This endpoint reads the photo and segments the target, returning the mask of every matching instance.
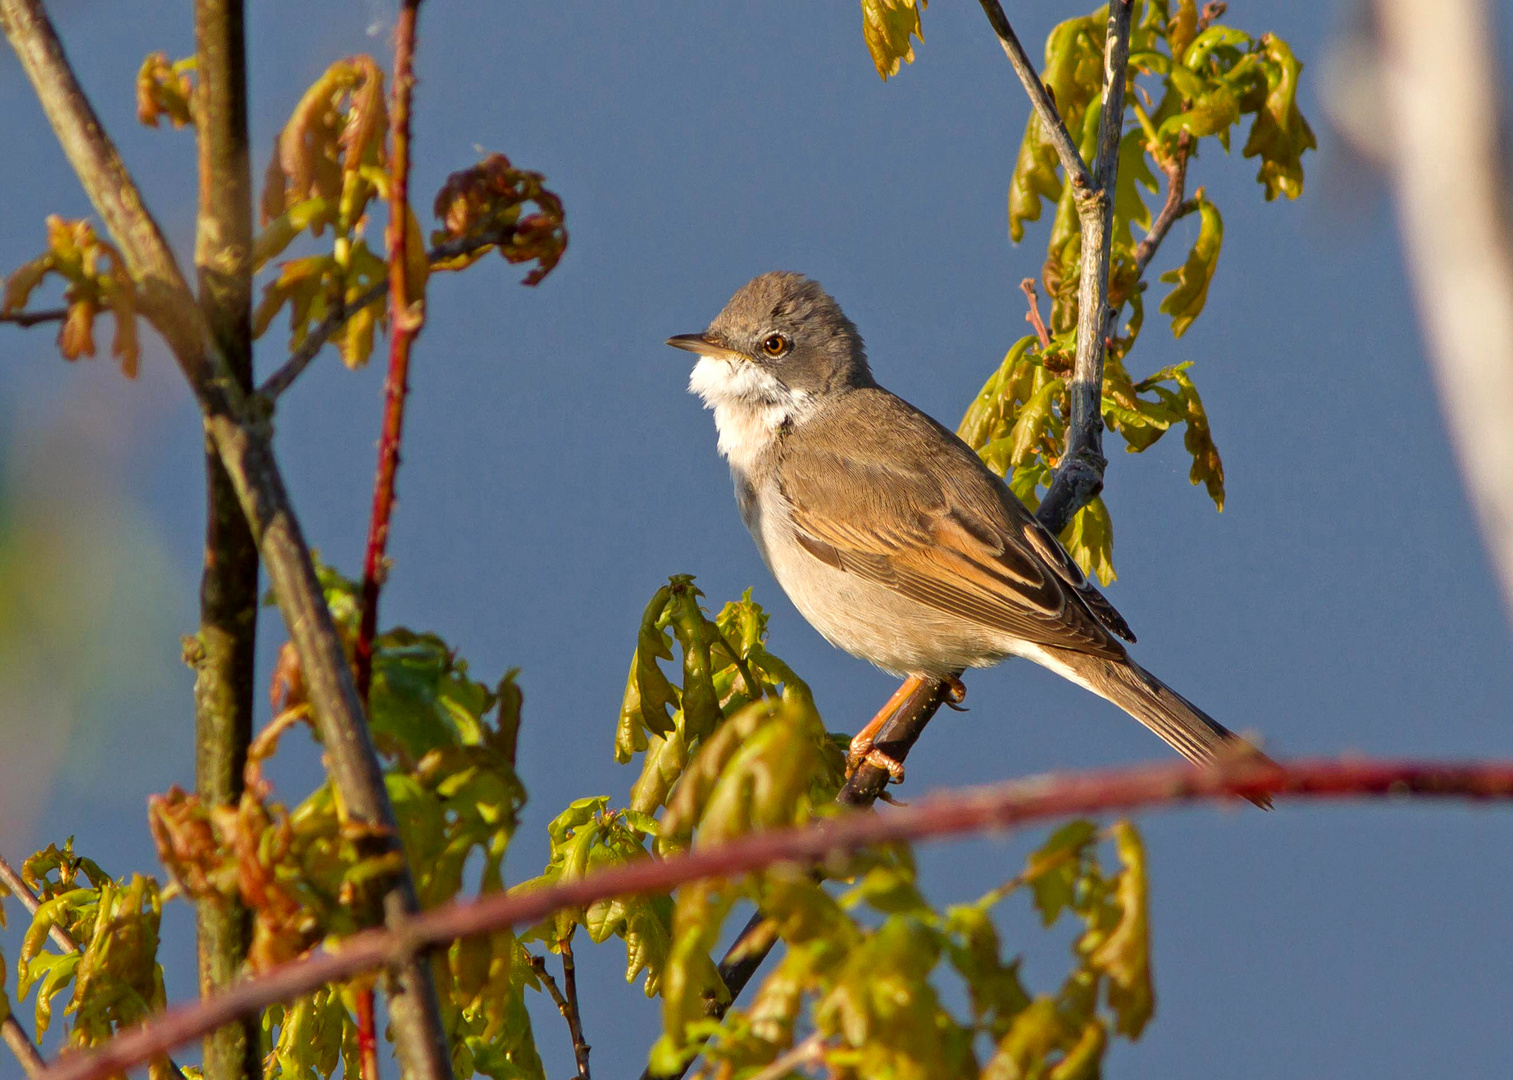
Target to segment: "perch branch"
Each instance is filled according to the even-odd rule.
[[[103,1080],[250,1012],[379,967],[399,965],[424,951],[454,940],[535,922],[555,911],[584,906],[609,897],[664,893],[693,880],[734,877],[780,863],[809,864],[872,845],[1007,830],[1044,819],[1264,796],[1309,801],[1406,796],[1436,800],[1513,801],[1513,761],[1449,763],[1356,759],[1276,763],[1243,759],[1201,772],[1182,762],[1091,772],[1041,775],[992,786],[935,794],[885,814],[853,813],[806,826],[750,834],[730,842],[662,859],[639,860],[548,887],[488,895],[438,908],[342,939],[334,951],[317,953],[199,1001],[177,1006],[93,1049],[71,1054],[49,1067],[44,1080]]]
[[[194,393],[256,539],[285,622],[300,657],[307,690],[336,785],[352,819],[370,825],[374,854],[398,849],[396,823],[349,667],[272,451],[269,432],[234,379],[158,227],[72,71],[54,29],[39,0],[0,0],[0,25],[17,54],[67,157],[122,253],[138,287],[141,311],[166,340]],[[423,957],[409,956],[387,979],[396,1041],[407,1074],[420,1080],[445,1080],[450,1069],[432,1070],[445,1039],[430,966]],[[419,910],[412,877],[406,865],[382,885],[384,918],[398,922]]]
[[[1054,534],[1061,534],[1075,512],[1101,492],[1106,461],[1103,455],[1101,401],[1106,328],[1109,322],[1108,286],[1119,142],[1122,135],[1132,7],[1131,0],[1110,0],[1104,50],[1104,93],[1099,125],[1094,185],[1075,192],[1081,230],[1081,253],[1076,356],[1068,391],[1069,407],[1065,452],[1036,517]]]
[[[1389,135],[1386,146],[1404,241],[1406,263],[1448,427],[1510,616],[1513,612],[1513,429],[1507,419],[1513,412],[1513,221],[1509,217],[1503,86],[1495,55],[1497,38],[1490,4],[1475,0],[1377,0],[1381,102]]]

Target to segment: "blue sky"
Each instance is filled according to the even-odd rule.
[[[611,759],[615,715],[641,606],[669,573],[692,572],[715,605],[749,587],[773,613],[771,647],[811,681],[830,727],[852,730],[891,692],[887,677],[826,645],[779,593],[739,522],[709,416],[684,391],[689,357],[661,345],[667,335],[702,329],[736,287],[763,270],[798,269],[820,279],[862,329],[878,380],[951,426],[1024,325],[1019,279],[1039,272],[1045,224],[1009,245],[1004,192],[1028,106],[975,3],[937,0],[914,65],[884,85],[866,55],[855,3],[609,5],[566,0],[552,5],[427,4],[421,22],[414,191],[429,192],[484,149],[545,173],[567,206],[571,245],[557,272],[533,291],[499,260],[436,281],[417,353],[383,621],[439,631],[487,678],[519,665],[527,699],[520,763],[532,800],[509,864],[515,880],[540,871],[546,822],[575,796],[625,793],[633,775]],[[1189,482],[1179,440],[1109,464],[1119,580],[1108,593],[1140,637],[1136,657],[1230,726],[1259,733],[1275,755],[1508,756],[1509,630],[1454,467],[1415,326],[1391,209],[1377,180],[1343,153],[1319,108],[1320,72],[1343,15],[1332,6],[1276,2],[1232,4],[1235,25],[1282,35],[1305,62],[1303,105],[1321,139],[1300,202],[1263,204],[1252,161],[1208,151],[1191,172],[1225,214],[1225,248],[1204,315],[1179,342],[1153,317],[1128,363],[1136,373],[1191,359],[1229,475],[1223,515]],[[1510,1055],[1504,811],[1378,805],[1172,812],[1149,818],[1158,1015],[1141,1044],[1112,1051],[1111,1077],[1480,1075]],[[194,630],[202,512],[199,422],[177,373],[154,344],[137,383],[125,384],[107,361],[64,365],[45,332],[0,328],[0,459],[7,513],[37,525],[63,603],[50,623],[0,642],[0,840],[8,857],[69,834],[117,874],[152,866],[144,796],[192,779],[190,679],[177,638]],[[908,793],[1034,772],[1161,759],[1166,748],[1116,709],[1028,664],[1012,663],[970,678],[970,714],[941,716],[910,758]],[[365,532],[382,382],[378,367],[352,374],[327,353],[283,402],[276,445],[307,533],[329,561],[355,573]],[[146,51],[192,51],[186,4],[57,4],[68,50],[166,229],[186,257],[192,245],[195,169],[190,135],[136,126],[131,82]],[[301,90],[334,58],[387,50],[393,0],[314,4],[251,4],[254,175]],[[10,54],[0,58],[0,104],[6,117],[0,269],[40,251],[45,214],[89,212]],[[631,1075],[651,1039],[655,1008],[619,983],[623,951],[583,950],[585,1023],[600,1075]],[[922,858],[932,896],[970,897],[1012,873],[1034,836],[932,847]],[[1005,936],[1042,984],[1064,969],[1061,949],[1021,907],[1005,917]],[[1028,0],[1009,11],[1034,56],[1053,23],[1083,8]],[[188,908],[170,914],[169,992],[193,991]],[[552,1075],[571,1069],[567,1037],[548,1007],[537,1026]],[[310,754],[279,774],[291,797],[316,775]],[[259,343],[259,370],[272,371],[284,346],[279,329]],[[1176,227],[1159,268],[1178,262],[1197,227]],[[282,634],[271,615],[263,624],[265,663]]]

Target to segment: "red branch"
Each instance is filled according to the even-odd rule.
[[[411,98],[415,81],[413,67],[419,0],[403,0],[396,28],[390,134],[391,145],[389,217],[387,232],[390,310],[390,354],[385,386],[385,408],[364,565],[361,620],[356,650],[356,677],[359,694],[366,701],[371,676],[373,641],[376,633],[378,598],[387,570],[386,551],[395,493],[395,479],[399,462],[411,348],[424,323],[423,296],[411,296],[407,251],[408,234]]]
[[[617,896],[666,892],[692,880],[738,875],[783,862],[810,862],[873,844],[1007,829],[1041,819],[1186,803],[1266,796],[1312,800],[1407,795],[1428,798],[1513,801],[1513,761],[1449,763],[1355,759],[1274,764],[1246,761],[1201,773],[1182,762],[1124,769],[1033,777],[989,787],[941,793],[883,813],[851,813],[811,826],[768,831],[666,859],[649,858],[550,887],[488,895],[428,911],[396,925],[362,931],[341,941],[336,951],[319,953],[207,998],[170,1009],[145,1026],[121,1033],[94,1050],[67,1053],[44,1074],[41,1080],[104,1080],[240,1017],[368,970],[396,965],[421,950],[461,938],[534,922],[552,912]]]
[[[372,672],[373,644],[376,633],[379,593],[387,574],[387,546],[395,494],[395,481],[399,463],[411,348],[424,323],[423,296],[412,296],[408,252],[410,133],[412,91],[415,83],[413,65],[419,0],[403,0],[396,27],[390,129],[390,191],[387,233],[390,330],[390,354],[385,386],[385,408],[363,571],[360,626],[356,649],[355,677],[359,697],[367,704]],[[356,1005],[362,1080],[379,1080],[373,986],[358,989]]]

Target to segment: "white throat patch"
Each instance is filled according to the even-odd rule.
[[[718,450],[735,467],[749,471],[759,454],[770,445],[784,423],[802,421],[814,408],[809,392],[791,389],[758,364],[747,361],[731,361],[704,356],[693,367],[689,382],[689,391],[699,396],[713,412],[718,434]]]

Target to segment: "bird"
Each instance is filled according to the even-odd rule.
[[[795,272],[769,272],[742,286],[703,332],[670,337],[666,344],[698,355],[687,385],[714,414],[718,450],[730,466],[739,512],[768,568],[801,614],[833,645],[907,681],[850,745],[848,771],[867,761],[901,781],[903,765],[875,746],[876,735],[910,688],[930,679],[944,680],[960,700],[959,672],[1017,657],[1032,661],[1115,704],[1199,767],[1238,754],[1264,755],[1136,662],[1125,647],[1136,639],[1127,623],[1051,533],[960,437],[874,380],[859,330],[818,282]]]

